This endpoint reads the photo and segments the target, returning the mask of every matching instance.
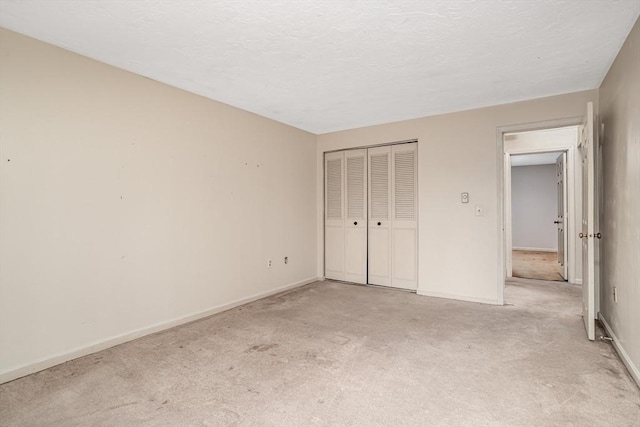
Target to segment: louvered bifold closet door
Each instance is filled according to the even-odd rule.
[[[391,146],[368,148],[368,182],[369,186],[368,197],[369,210],[368,233],[368,283],[372,284],[390,286],[391,282],[391,152]]]
[[[325,154],[325,277],[329,279],[341,280],[345,280],[345,233],[344,226],[346,215],[345,216],[344,173],[344,152],[336,152]]]
[[[363,284],[367,284],[367,202],[367,150],[362,150],[345,150],[346,180],[346,200],[345,204],[346,210],[345,235],[345,280],[350,282]]]
[[[418,208],[417,203],[417,143],[392,145],[392,226],[392,252],[391,256],[392,262],[392,286],[407,289],[417,289],[417,252],[418,248],[417,221]]]

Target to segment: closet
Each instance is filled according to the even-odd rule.
[[[372,284],[409,289],[417,289],[417,143],[413,142],[369,148],[325,153],[325,278],[363,284]]]

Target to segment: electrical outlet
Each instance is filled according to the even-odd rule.
[[[270,268],[272,267],[272,260],[269,259],[267,263],[267,267]]]
[[[284,264],[288,264],[288,257],[285,256],[284,259]]]
[[[465,192],[461,193],[461,203],[469,203],[469,194],[468,192]]]
[[[618,301],[618,294],[617,287],[614,287],[613,290],[613,299],[616,304]]]

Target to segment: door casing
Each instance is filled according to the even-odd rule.
[[[563,151],[556,161],[556,180],[557,186],[556,190],[557,200],[557,211],[558,217],[556,225],[556,231],[558,239],[558,248],[557,265],[558,271],[564,280],[568,280],[568,256],[567,252],[568,248],[568,239],[567,224],[570,217],[568,211],[568,188],[566,176],[567,176],[567,153]],[[559,181],[558,177],[562,178]]]
[[[576,153],[576,145],[550,145],[546,147],[509,147],[508,153],[504,138],[505,134],[512,133],[554,129],[554,128],[577,127],[583,123],[583,116],[569,118],[522,124],[499,127],[496,129],[497,183],[498,218],[497,225],[498,243],[497,284],[497,304],[504,305],[504,291],[507,271],[511,271],[511,258],[510,254],[511,246],[511,208],[510,204],[511,182],[510,158],[511,154],[523,154],[559,151],[567,151],[567,163],[573,166]],[[573,202],[574,197],[570,188],[568,196],[569,204]],[[571,234],[576,228],[572,228],[566,231]],[[573,273],[569,276],[569,281],[574,280]],[[569,260],[574,264],[574,259]],[[573,252],[572,257],[577,255]]]
[[[571,235],[572,230],[576,230],[575,212],[581,208],[575,204],[575,186],[577,178],[574,172],[577,141],[577,127],[576,134],[572,144],[566,144],[550,142],[528,143],[507,141],[504,145],[505,181],[504,203],[505,223],[505,259],[506,277],[512,277],[512,235],[511,182],[511,169],[510,156],[515,155],[554,152],[566,152],[566,168],[565,179],[568,185],[566,197],[568,214],[566,219],[565,235]],[[576,262],[577,252],[575,245],[566,244],[565,248],[567,252],[567,262],[570,266],[567,279],[571,283],[581,283],[577,278]]]

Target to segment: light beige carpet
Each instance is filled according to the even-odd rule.
[[[552,281],[565,281],[558,272],[557,267],[557,252],[542,252],[534,251],[512,250],[512,274],[514,277]]]
[[[0,426],[69,427],[105,426],[166,427],[216,426],[331,427],[419,426],[442,427],[604,426],[635,427],[640,426],[640,393],[609,342],[587,340],[581,316],[581,287],[564,283],[510,278],[505,289],[505,307],[427,297],[389,289],[319,282],[105,350],[0,386]]]

